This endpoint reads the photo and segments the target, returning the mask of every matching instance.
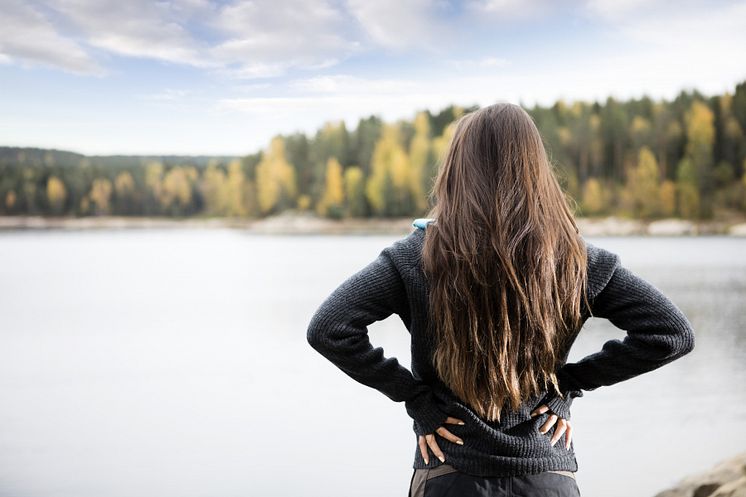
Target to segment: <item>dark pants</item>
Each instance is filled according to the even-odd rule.
[[[409,497],[529,497],[580,497],[580,492],[574,477],[574,473],[546,471],[539,474],[504,477],[483,477],[466,474],[459,471],[447,464],[442,464],[434,468],[414,470],[410,484]]]

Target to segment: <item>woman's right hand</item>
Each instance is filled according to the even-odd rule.
[[[546,422],[540,427],[540,433],[546,433],[556,422],[557,426],[551,439],[551,445],[554,446],[557,441],[561,438],[564,432],[566,438],[565,445],[566,449],[569,450],[572,436],[572,425],[568,419],[562,418],[550,410],[546,404],[543,404],[531,413],[531,417],[550,411],[550,415]]]
[[[428,446],[432,450],[434,454],[441,462],[445,462],[445,458],[437,443],[435,436],[433,433],[418,436],[418,444],[425,464],[429,464]],[[436,433],[450,441],[458,444],[463,445],[463,440],[453,434],[443,426],[436,429]],[[462,420],[449,416],[444,423],[452,424],[465,425]]]

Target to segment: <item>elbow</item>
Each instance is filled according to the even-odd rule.
[[[685,355],[693,351],[695,346],[695,334],[693,328],[689,324],[682,333],[682,344],[679,351],[680,355]]]
[[[312,322],[307,329],[306,336],[308,344],[315,350],[320,350],[323,345],[324,340],[323,335],[323,330]]]
[[[676,339],[671,348],[671,356],[678,358],[686,355],[693,351],[695,346],[695,334],[692,326],[687,320],[683,320],[680,326],[677,327],[677,332],[675,335]]]
[[[670,311],[659,317],[660,321],[658,321],[663,327],[665,331],[658,336],[661,355],[659,358],[666,362],[670,362],[688,354],[693,351],[695,344],[695,334],[692,325],[683,312],[674,306]]]
[[[327,336],[327,332],[329,328],[329,321],[323,318],[323,315],[318,311],[312,318],[307,328],[306,335],[308,344],[314,349],[321,352],[327,347],[329,340]]]

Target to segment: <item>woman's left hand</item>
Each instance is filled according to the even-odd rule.
[[[429,464],[428,447],[432,450],[436,457],[442,461],[440,462],[445,462],[445,457],[438,445],[433,433],[418,436],[418,444],[425,464]],[[458,437],[452,433],[443,426],[436,429],[436,433],[450,441],[458,444],[463,445],[463,441]],[[461,420],[450,416],[446,419],[445,423],[462,425],[465,423]]]
[[[569,450],[572,434],[572,426],[569,420],[560,417],[556,414],[550,411],[550,415],[546,422],[540,427],[540,433],[546,433],[556,422],[557,426],[551,439],[551,445],[554,446],[557,441],[561,438],[564,432],[566,440],[565,444],[566,450]],[[542,414],[550,410],[548,406],[544,404],[537,408],[531,413],[531,417]]]

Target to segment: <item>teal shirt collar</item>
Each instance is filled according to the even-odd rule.
[[[426,228],[427,224],[434,222],[434,219],[430,218],[418,218],[413,221],[412,226],[423,230]]]

